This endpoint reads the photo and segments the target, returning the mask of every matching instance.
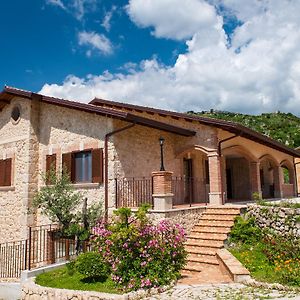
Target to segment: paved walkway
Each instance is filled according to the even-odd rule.
[[[300,293],[265,289],[249,287],[244,285],[235,283],[229,284],[216,284],[194,285],[178,285],[171,289],[161,294],[155,295],[151,297],[147,298],[147,300],[154,300],[158,299],[165,300],[208,300],[215,299],[219,300],[223,299],[232,300],[276,299],[296,299],[300,300]]]

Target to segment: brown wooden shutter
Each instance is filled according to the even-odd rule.
[[[92,152],[92,182],[95,183],[103,183],[103,149],[93,149]]]
[[[5,171],[4,182],[4,186],[11,186],[12,167],[12,160],[11,158],[4,160]]]
[[[5,162],[4,160],[0,160],[0,186],[4,186],[5,176]]]
[[[46,155],[46,184],[51,184],[49,176],[48,176],[51,169],[55,172],[56,172],[56,154],[51,154],[53,155]]]
[[[73,182],[75,181],[75,174],[74,161],[74,157],[72,153],[64,153],[62,156],[62,163],[63,171],[66,171],[69,175],[70,177],[70,181]]]

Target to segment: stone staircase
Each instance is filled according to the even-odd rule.
[[[233,226],[235,217],[240,214],[240,206],[229,206],[225,205],[223,206],[217,206],[207,207],[199,222],[192,230],[186,242],[186,249],[188,253],[187,264],[182,272],[182,276],[198,276],[203,271],[213,270],[215,274],[219,268],[219,262],[216,255],[218,250],[224,247],[224,242],[227,238],[232,226]],[[226,279],[222,277],[221,281]]]

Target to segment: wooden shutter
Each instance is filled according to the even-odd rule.
[[[92,152],[92,182],[95,183],[103,183],[103,149],[93,149]]]
[[[63,171],[66,171],[68,175],[69,174],[71,183],[72,182],[75,182],[75,176],[74,159],[74,155],[71,153],[64,153],[62,156],[62,163]]]
[[[11,186],[12,169],[12,159],[10,158],[5,160],[5,176],[4,185],[7,186]]]
[[[5,162],[4,160],[0,160],[0,186],[4,186],[5,176]]]
[[[50,170],[54,170],[52,171],[56,172],[56,154],[52,154],[54,155],[46,155],[46,184],[51,184],[49,175]]]

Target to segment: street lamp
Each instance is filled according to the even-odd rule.
[[[163,159],[163,147],[165,139],[162,137],[160,137],[159,140],[159,142],[161,150],[161,164],[160,171],[165,171]]]

